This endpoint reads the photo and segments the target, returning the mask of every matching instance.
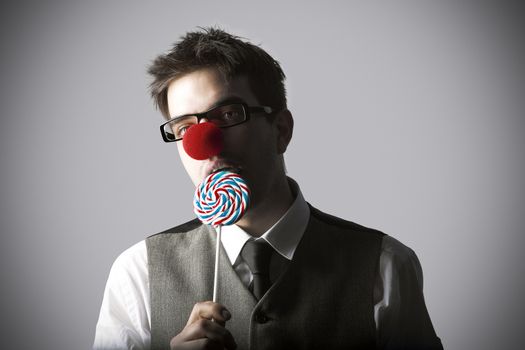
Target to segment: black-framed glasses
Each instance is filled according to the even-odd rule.
[[[183,115],[172,118],[160,126],[160,131],[165,142],[172,142],[182,140],[185,133],[190,127],[199,123],[201,119],[206,119],[221,128],[231,127],[249,121],[251,113],[259,113],[272,114],[273,108],[266,106],[249,106],[244,103],[231,103],[223,105],[217,106],[207,111],[200,113]]]

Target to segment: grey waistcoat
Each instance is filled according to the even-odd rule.
[[[243,284],[233,269],[223,249],[220,260],[218,302],[226,306],[233,314],[226,326],[234,337],[240,349],[375,349],[375,333],[373,293],[375,277],[377,272],[383,233],[327,215],[311,207],[311,215],[307,228],[290,264],[258,303],[253,296]],[[146,240],[148,256],[151,302],[151,349],[169,349],[169,341],[184,328],[195,302],[212,300],[213,275],[216,234],[212,228],[194,220],[185,224],[150,237]]]

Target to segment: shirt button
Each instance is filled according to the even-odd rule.
[[[269,319],[266,315],[259,313],[255,315],[255,318],[256,322],[262,324],[266,323],[270,320]]]

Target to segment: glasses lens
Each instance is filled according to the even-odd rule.
[[[163,130],[164,134],[168,140],[174,141],[182,138],[188,128],[196,124],[197,124],[197,116],[188,116],[186,117],[177,118],[168,123],[164,125]]]
[[[233,125],[240,123],[246,120],[246,114],[243,105],[239,104],[232,104],[230,105],[220,106],[208,112],[207,117],[210,121],[221,127]]]

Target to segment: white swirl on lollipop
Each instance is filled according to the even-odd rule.
[[[209,224],[214,226],[231,225],[238,221],[244,214],[249,204],[249,197],[250,191],[244,179],[235,173],[227,171],[218,171],[207,176],[205,180],[197,187],[194,198],[194,211],[198,218],[205,224]]]

